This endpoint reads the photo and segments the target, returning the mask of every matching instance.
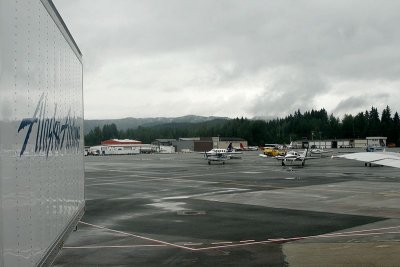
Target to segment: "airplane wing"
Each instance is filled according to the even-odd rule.
[[[305,156],[305,160],[319,159],[322,157],[307,156],[306,158]],[[303,158],[300,158],[300,160],[303,160]]]
[[[333,152],[333,150],[310,150],[310,153],[313,154],[323,154]]]
[[[356,153],[348,154],[337,156],[339,158],[343,158],[356,160],[361,161],[368,163],[370,163],[387,166],[398,168],[400,168],[400,155],[399,153],[389,152],[359,152],[361,153]]]
[[[213,156],[206,158],[206,160],[211,161],[226,161],[229,159],[226,157],[216,157]]]
[[[241,151],[229,151],[231,152],[227,152],[227,154],[237,155],[238,154],[243,154],[243,152]]]
[[[225,164],[225,160],[226,161],[232,158],[229,157],[225,154],[220,153],[212,156],[208,156],[207,153],[205,159],[207,160],[209,165],[211,165],[211,162],[222,162],[222,164]]]

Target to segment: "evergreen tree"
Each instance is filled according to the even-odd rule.
[[[334,117],[334,116],[332,113],[329,118],[329,125],[331,133],[331,134],[330,138],[334,138],[335,139],[340,137],[340,127],[339,122],[340,122],[338,118]]]
[[[377,136],[382,135],[381,131],[379,115],[377,108],[373,107],[371,107],[371,109],[369,113],[368,122],[369,127],[368,132],[369,135],[372,136]]]
[[[398,147],[399,145],[400,147],[400,120],[398,112],[397,111],[394,115],[393,119],[394,135],[394,141]]]
[[[366,137],[367,133],[368,126],[367,122],[368,118],[365,116],[363,112],[359,112],[354,118],[354,134],[356,138],[362,138]]]
[[[391,116],[391,111],[389,107],[388,105],[382,112],[381,121],[381,127],[382,135],[388,138],[386,142],[391,143],[396,142],[394,135],[394,125],[393,120]]]
[[[92,130],[88,133],[90,134],[85,135],[85,145],[89,146],[100,145],[102,140],[103,140],[102,132],[100,128],[100,127],[97,126]]]
[[[117,139],[119,135],[116,125],[113,123],[109,125],[108,124],[104,125],[102,129],[102,138],[104,138],[104,140],[115,139]]]
[[[352,115],[347,115],[347,113],[344,117],[344,118],[342,121],[341,138],[354,138],[355,136],[354,123],[354,119]]]

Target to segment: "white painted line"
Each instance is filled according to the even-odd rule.
[[[230,242],[226,241],[227,242],[218,242],[210,243],[213,245],[229,244],[232,244],[234,242]]]
[[[400,232],[371,232],[369,233],[348,234],[330,235],[311,236],[305,237],[300,238],[302,239],[321,238],[327,238],[344,237],[362,236],[383,235],[388,234],[400,234]]]
[[[118,182],[119,181],[111,182],[106,182],[94,183],[86,185],[87,186],[95,186],[120,184],[133,183],[144,182],[161,181],[165,181],[163,180],[170,181],[180,181],[190,183],[199,183],[216,184],[220,182],[210,181],[192,180],[188,179],[174,178],[169,178],[163,177],[165,178],[155,177],[146,177],[149,179],[135,180],[124,181]],[[145,178],[145,176],[135,176],[138,177]]]
[[[353,231],[341,232],[329,234],[318,235],[316,235],[321,237],[324,236],[332,236],[344,234],[360,233],[376,231],[380,231],[384,230],[395,229],[400,228],[400,224],[399,226],[387,227],[381,228],[377,228],[361,230]]]
[[[284,238],[277,238],[275,239],[266,239],[269,241],[276,242],[283,241],[286,239]]]
[[[76,247],[68,246],[63,247],[63,249],[94,249],[111,248],[130,248],[147,247],[167,247],[167,245],[163,245],[159,244],[161,245],[118,245],[100,246],[80,246]]]
[[[186,245],[193,246],[199,245],[197,246],[203,245],[203,243],[185,243],[183,246],[167,242],[146,237],[133,234],[104,227],[80,221],[80,223],[97,228],[107,230],[112,232],[134,237],[139,238],[145,240],[152,241],[161,244],[160,246],[169,246],[184,249],[184,250],[197,251],[209,250],[225,248],[247,246],[259,244],[263,244],[280,242],[285,241],[287,242],[308,239],[329,238],[342,237],[346,237],[369,236],[375,235],[396,234],[400,234],[400,231],[380,232],[381,231],[400,228],[400,225],[398,226],[379,228],[344,232],[338,233],[317,235],[311,236],[305,236],[285,238],[268,239],[263,241],[245,240],[235,244],[232,244],[232,242],[218,242],[222,245],[215,245],[219,243],[212,243],[214,246],[199,248],[191,248]]]
[[[182,246],[167,242],[150,238],[133,234],[121,231],[115,230],[97,225],[92,224],[80,221],[80,223],[97,228],[105,230],[112,232],[123,234],[127,236],[130,236],[138,238],[145,240],[151,241],[165,245],[167,245],[169,246],[193,251],[194,249],[188,247]]]
[[[161,199],[166,200],[176,200],[183,199],[200,197],[207,196],[212,196],[218,194],[228,193],[239,192],[249,191],[249,189],[242,189],[236,188],[232,188],[230,189],[217,191],[204,193],[198,194],[188,195],[169,197],[165,197]]]
[[[193,243],[189,242],[191,243],[185,243],[182,245],[187,246],[200,246],[204,244],[202,243]]]
[[[346,232],[334,234],[319,235],[311,236],[306,236],[286,238],[269,239],[264,241],[251,242],[245,243],[234,244],[226,245],[215,246],[200,248],[196,249],[196,251],[208,250],[226,248],[247,246],[261,244],[273,243],[285,241],[294,241],[308,239],[329,238],[342,237],[365,236],[379,235],[392,234],[400,234],[400,232],[370,232],[376,230],[385,230],[389,229],[400,228],[400,226],[395,226],[393,227],[379,228],[375,229],[355,231],[350,232]],[[358,233],[360,232],[367,232],[365,233]]]

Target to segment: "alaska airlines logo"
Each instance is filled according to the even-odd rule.
[[[20,152],[21,157],[24,153],[31,137],[34,124],[37,124],[36,136],[35,147],[35,153],[45,152],[47,157],[48,157],[50,151],[54,152],[64,149],[70,150],[72,149],[77,152],[80,145],[80,126],[76,124],[76,118],[70,116],[70,109],[67,116],[63,118],[56,118],[57,114],[57,105],[55,105],[53,115],[51,118],[47,117],[46,105],[47,101],[43,93],[31,118],[25,118],[22,120],[18,129],[18,133],[23,129],[27,128],[26,134],[22,148]]]

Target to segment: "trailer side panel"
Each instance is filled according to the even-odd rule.
[[[22,1],[2,0],[0,5],[0,267],[19,266],[45,266],[50,264],[66,236],[83,214],[84,206],[83,126],[82,61],[80,52],[54,7],[51,1],[39,0]]]

